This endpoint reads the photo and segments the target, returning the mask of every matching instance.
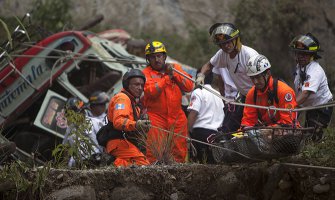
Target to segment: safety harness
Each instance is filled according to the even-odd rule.
[[[109,140],[118,139],[127,139],[137,147],[143,152],[144,151],[143,146],[139,144],[138,138],[137,136],[138,132],[136,131],[128,131],[118,130],[114,128],[113,123],[108,120],[108,124],[102,127],[101,127],[96,136],[98,141],[99,145],[106,147],[107,144]],[[137,113],[136,104],[135,102],[131,100],[131,103],[133,111],[133,116],[135,121],[136,121],[140,118],[139,117]],[[125,92],[127,91],[121,91],[125,94],[131,99],[132,98],[129,93]]]
[[[268,92],[268,105],[273,105],[275,101],[276,104],[280,103],[279,102],[279,100],[277,92],[278,92],[278,80],[277,78],[273,78],[273,90],[272,90],[269,88],[267,92]],[[277,120],[275,117],[276,113],[276,109],[272,115],[268,109],[268,112],[270,119],[274,124],[275,122],[276,124]],[[254,89],[254,103],[256,106],[257,98],[257,91],[258,90]],[[258,109],[257,108],[258,120],[260,122],[262,122],[262,116]],[[264,125],[263,122],[262,125]]]

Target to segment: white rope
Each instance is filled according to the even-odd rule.
[[[318,109],[327,107],[331,107],[335,106],[335,102],[332,102],[316,106],[312,106],[301,108],[290,109],[284,108],[278,108],[271,106],[265,107],[267,106],[262,106],[251,104],[241,103],[233,101],[224,97],[213,90],[209,88],[202,84],[197,84],[199,85],[203,88],[212,93],[218,97],[223,100],[228,104],[250,107],[262,109],[271,110],[283,111],[288,112],[296,112],[301,111]],[[172,69],[179,74],[195,83],[196,83],[196,81],[174,68]]]
[[[202,87],[215,95],[224,101],[228,104],[243,106],[256,108],[269,110],[273,110],[289,112],[295,112],[311,110],[324,108],[329,107],[333,107],[335,106],[335,102],[332,102],[316,106],[310,106],[302,108],[286,109],[288,108],[278,108],[271,106],[268,107],[264,106],[255,105],[236,102],[226,98],[209,88],[204,85],[200,84],[198,84]],[[97,59],[74,57],[74,55],[83,56],[83,54],[77,53],[72,53],[73,55],[73,60],[91,61],[102,62],[122,63],[127,64],[138,64],[145,65],[147,64],[143,62],[139,62],[125,59],[118,59],[112,60],[106,57],[100,57],[104,59],[101,59],[103,60]],[[34,47],[44,49],[51,50],[53,51],[67,54],[68,52],[66,51],[45,47],[24,43],[23,45],[30,47]],[[46,56],[24,55],[10,55],[13,57],[29,57],[50,58],[59,58],[62,56]],[[174,68],[172,69],[179,74],[195,83],[197,82]]]
[[[141,62],[128,60],[118,59],[112,60],[114,59],[101,59],[87,58],[77,57],[73,57],[74,60],[88,61],[103,62],[119,63],[124,64],[137,64],[144,65],[147,63]],[[11,57],[15,57],[32,58],[52,58],[56,59],[60,58],[64,58],[64,56],[45,56],[27,55],[11,55]],[[75,53],[74,55],[76,55]]]
[[[219,146],[204,142],[194,139],[178,134],[171,131],[166,130],[162,128],[155,126],[151,126],[151,127],[167,133],[171,133],[177,135],[177,136],[185,138],[190,141],[194,141],[205,145],[221,149],[227,151],[235,153],[241,156],[250,160],[263,161],[267,161],[265,160],[252,158],[239,152],[229,149]],[[308,168],[326,170],[330,170],[335,171],[335,168],[333,167],[317,166],[313,165],[309,165],[290,163],[278,163],[285,166],[298,167]]]
[[[293,163],[280,163],[281,165],[288,166],[296,167],[309,168],[315,169],[330,170],[335,171],[335,168],[333,167],[318,166],[312,165],[297,164]]]
[[[9,64],[15,71],[17,73],[21,76],[22,80],[23,78],[25,82],[29,84],[27,85],[30,85],[33,89],[37,90],[37,89],[29,80],[28,81],[26,77],[24,77],[24,76],[15,66],[11,61],[8,61]],[[6,98],[8,96],[7,94]]]
[[[217,148],[230,152],[235,153],[241,156],[250,160],[265,161],[265,160],[258,159],[252,158],[239,152],[226,148],[212,144],[204,142],[199,140],[193,139],[189,137],[178,134],[174,132],[163,129],[163,128],[151,125],[152,128],[155,128],[159,130],[167,133],[171,133],[180,137],[187,139],[189,141],[195,141],[195,142],[203,144],[209,146]]]
[[[118,59],[112,60],[108,57],[102,57],[101,56],[102,60],[94,59],[87,59],[87,61],[93,61],[108,62],[125,63],[137,64],[141,64],[145,65],[148,63],[143,62],[139,62],[126,59]],[[67,53],[67,51],[65,51],[57,49],[45,47],[35,45],[23,44],[24,45],[29,47],[33,47],[43,49],[50,50],[61,53]],[[74,52],[73,53],[74,55],[79,56],[85,56],[85,55],[80,53]],[[12,57],[19,56],[21,55],[16,55]],[[85,60],[84,58],[83,60]]]

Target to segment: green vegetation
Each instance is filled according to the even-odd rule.
[[[49,175],[50,167],[50,163],[45,164],[45,166],[31,169],[31,167],[20,161],[16,161],[2,167],[0,173],[1,187],[6,187],[9,189],[5,191],[2,190],[0,194],[3,199],[44,199],[44,195],[43,190],[46,185],[47,177]]]
[[[334,158],[335,152],[335,148],[334,150],[335,142],[335,129],[333,128],[328,128],[324,133],[324,138],[321,142],[317,143],[311,141],[307,141],[306,145],[302,152],[302,157],[312,164],[314,165],[335,167],[335,156]]]
[[[253,0],[249,1],[242,1],[233,9],[237,16],[236,19],[235,24],[240,28],[241,32],[242,43],[252,47],[262,54],[268,57],[272,65],[272,73],[288,82],[292,81],[293,68],[295,64],[293,57],[290,53],[290,50],[288,46],[293,37],[305,31],[302,30],[302,26],[307,20],[307,13],[297,4],[293,1],[286,0],[280,1]],[[259,10],[266,10],[266,12],[259,12]]]
[[[35,0],[34,5],[34,9],[32,12],[32,17],[33,21],[44,29],[51,32],[57,32],[62,30],[68,27],[72,26],[72,19],[69,11],[72,5],[71,1],[67,0],[59,0],[55,1],[51,0]]]
[[[59,167],[66,167],[71,157],[75,162],[75,168],[79,169],[83,169],[88,168],[90,163],[88,158],[92,155],[94,146],[95,145],[91,139],[86,135],[92,128],[90,123],[87,119],[83,113],[77,113],[71,110],[66,112],[67,121],[71,130],[71,131],[68,137],[72,140],[68,143],[60,144],[53,150],[52,154],[55,160],[54,166]]]

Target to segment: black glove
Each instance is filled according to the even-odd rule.
[[[151,125],[151,121],[149,120],[138,120],[136,123],[135,128],[139,131],[144,131],[146,134],[150,129]]]

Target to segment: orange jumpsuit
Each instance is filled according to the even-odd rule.
[[[182,92],[190,92],[193,88],[193,82],[190,80],[175,72],[174,72],[172,79],[167,75],[155,70],[150,66],[147,66],[143,71],[146,77],[146,83],[144,89],[144,98],[143,102],[147,110],[150,119],[153,126],[157,126],[163,129],[177,133],[172,135],[153,127],[149,130],[147,137],[147,157],[150,162],[154,162],[162,156],[163,152],[169,153],[176,162],[185,162],[187,153],[187,143],[186,138],[181,137],[176,134],[179,134],[183,136],[188,136],[187,123],[187,119],[182,109],[181,104]],[[173,64],[173,67],[187,76],[192,77],[185,72],[182,70],[181,66],[177,64]],[[165,144],[167,144],[166,140],[172,141],[170,146]]]
[[[136,100],[133,98],[130,99],[127,95],[121,92],[114,96],[111,100],[109,104],[108,111],[108,120],[113,123],[114,128],[118,130],[124,130],[125,132],[130,131],[134,131],[136,130],[135,126],[136,122],[134,119],[132,104],[130,104]],[[143,153],[133,144],[127,140],[123,138],[119,139],[113,139],[109,141],[106,146],[106,152],[112,155],[117,159],[113,162],[115,166],[128,166],[132,164],[141,165],[146,165],[150,164]],[[136,106],[138,117],[140,112],[140,108]],[[121,91],[125,91],[124,89]]]
[[[278,108],[283,108],[292,109],[297,106],[295,94],[292,88],[280,81],[278,81],[277,91],[278,101],[279,99],[278,105],[274,99],[272,105],[269,101],[269,90],[273,91],[273,80],[272,75],[268,82],[268,86],[264,92],[258,90],[257,95],[256,102],[254,102],[254,95],[255,85],[250,89],[246,97],[246,104],[251,104],[264,106],[268,107],[269,106],[274,106]],[[297,113],[295,112],[278,111],[263,109],[254,108],[245,106],[242,120],[241,125],[243,127],[254,126],[258,124],[258,120],[260,120],[262,124],[261,125],[269,126],[273,126],[279,124],[284,124],[293,125],[296,121],[295,122]]]

